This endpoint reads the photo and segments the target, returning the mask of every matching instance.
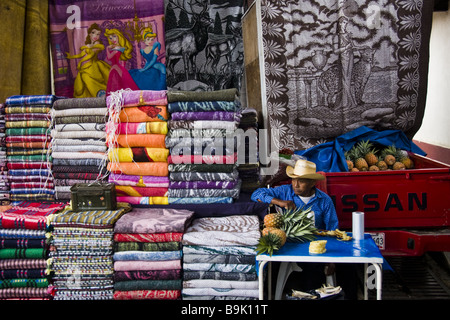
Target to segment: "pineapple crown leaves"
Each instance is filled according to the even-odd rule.
[[[311,207],[306,209],[302,208],[288,209],[284,210],[282,214],[284,218],[284,223],[282,228],[285,232],[288,240],[290,241],[299,242],[310,241],[315,238],[313,235],[316,230],[312,217],[307,216],[313,211]]]
[[[281,246],[281,241],[279,237],[274,234],[269,232],[268,234],[260,237],[259,242],[256,248],[256,252],[258,256],[259,255],[267,252],[270,256],[272,256],[274,251],[278,250]]]

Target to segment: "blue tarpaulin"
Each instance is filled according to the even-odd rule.
[[[320,144],[308,149],[295,151],[295,154],[305,157],[316,164],[317,171],[330,172],[346,172],[348,170],[344,153],[352,148],[354,144],[361,140],[369,140],[373,143],[379,144],[385,146],[389,146],[393,145],[398,148],[424,156],[427,154],[410,140],[406,136],[401,130],[394,130],[376,131],[365,126],[361,127],[346,133],[329,142]]]

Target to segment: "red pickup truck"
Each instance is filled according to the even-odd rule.
[[[365,213],[365,231],[371,233],[384,256],[419,256],[428,251],[450,251],[450,166],[446,164],[415,154],[409,154],[415,164],[415,169],[367,172],[325,172],[326,179],[317,186],[328,193],[334,201],[340,224],[340,229],[350,231],[352,227],[352,212],[361,211]]]

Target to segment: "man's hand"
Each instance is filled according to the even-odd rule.
[[[271,203],[276,205],[282,208],[289,209],[295,209],[296,207],[293,201],[287,200],[282,200],[274,198],[273,198]]]

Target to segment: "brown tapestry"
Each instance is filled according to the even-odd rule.
[[[318,0],[292,1],[262,0],[262,22],[264,55],[265,61],[264,65],[268,122],[270,128],[278,128],[280,132],[279,149],[287,148],[301,150],[332,140],[338,136],[364,125],[379,131],[388,129],[401,130],[411,139],[421,126],[425,106],[428,70],[428,51],[433,5],[433,1],[417,0]]]

